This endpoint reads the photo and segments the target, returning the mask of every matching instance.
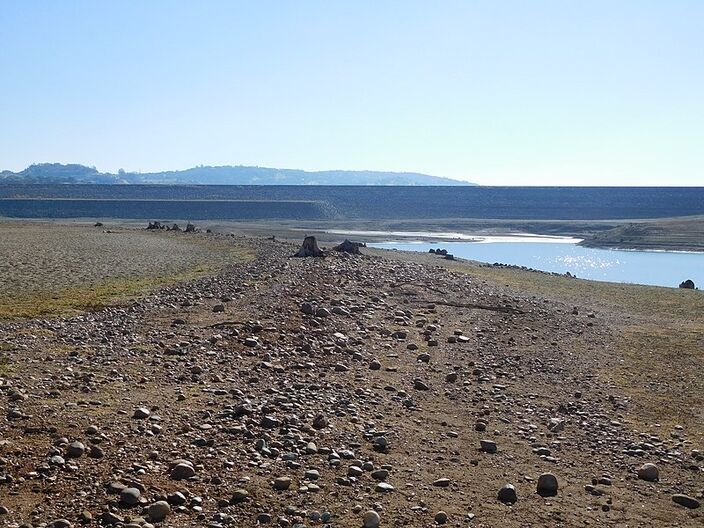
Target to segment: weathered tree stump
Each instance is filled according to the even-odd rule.
[[[301,247],[294,257],[324,257],[324,252],[318,247],[316,238],[313,236],[306,236]]]
[[[695,285],[693,281],[690,279],[688,279],[679,284],[679,288],[686,289],[695,289]]]
[[[345,239],[342,243],[338,245],[333,248],[334,251],[347,253],[352,254],[361,254],[360,249],[358,249],[364,245],[361,243],[355,242]]]

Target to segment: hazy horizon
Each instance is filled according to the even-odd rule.
[[[19,171],[36,162],[80,163],[107,172],[158,172],[199,166],[239,165],[321,171],[329,170],[413,172],[489,185],[650,186],[696,186],[702,184],[704,120],[702,55],[704,4],[690,0],[569,3],[548,0],[535,2],[319,2],[165,2],[8,2],[0,5],[0,70],[5,78],[0,85],[0,169]]]

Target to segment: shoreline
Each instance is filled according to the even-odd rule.
[[[190,221],[203,230],[210,229],[214,232],[225,233],[237,232],[254,236],[274,236],[285,240],[298,241],[303,235],[311,234],[324,243],[339,243],[345,238],[354,238],[358,241],[371,243],[420,241],[441,243],[481,241],[487,239],[512,238],[518,241],[537,236],[541,241],[579,239],[578,245],[588,248],[633,251],[689,252],[696,253],[704,252],[704,215],[657,219],[599,220],[579,221],[545,220],[536,221],[528,220],[466,219],[457,218],[437,219],[375,220],[362,219],[317,221],[307,220],[251,220],[241,221],[150,218],[168,223],[186,224]],[[0,223],[14,224],[21,223],[42,224],[91,225],[100,220],[106,227],[146,227],[148,220],[138,219],[95,218],[14,218],[0,217]],[[399,235],[398,239],[389,235]]]

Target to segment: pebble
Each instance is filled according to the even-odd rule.
[[[293,480],[289,477],[279,477],[274,480],[274,489],[281,491],[288,490]]]
[[[133,506],[139,504],[140,495],[140,491],[136,488],[124,488],[120,493],[120,501],[124,504],[128,506]]]
[[[446,524],[448,520],[448,516],[446,512],[442,511],[438,511],[440,512],[437,512],[434,518],[435,522],[440,525],[442,525]]]
[[[272,519],[272,515],[268,513],[261,513],[256,517],[256,522],[259,524],[267,524],[271,523]]]
[[[518,501],[517,497],[516,490],[514,486],[510,484],[506,484],[499,490],[498,495],[498,499],[502,502],[508,504],[512,504]]]
[[[646,463],[641,466],[638,470],[637,474],[639,479],[650,481],[657,481],[659,478],[659,469],[655,464],[651,463]]]
[[[237,504],[246,501],[250,495],[246,489],[240,488],[234,491],[230,501],[233,504]]]
[[[91,446],[88,453],[88,457],[91,458],[95,459],[99,459],[104,457],[104,453],[103,449],[98,446],[93,445],[95,446]]]
[[[414,380],[414,388],[417,390],[421,391],[425,391],[429,390],[430,387],[424,382],[420,380]]]
[[[82,443],[77,441],[72,443],[67,447],[66,454],[67,458],[80,458],[84,454],[85,450],[85,445]]]
[[[686,495],[680,494],[676,494],[672,496],[673,502],[680,505],[690,509],[696,509],[700,507],[700,501],[692,497]]]
[[[164,520],[169,514],[171,512],[171,508],[168,502],[162,500],[154,503],[149,506],[147,511],[150,519],[155,522],[160,522]]]
[[[492,454],[497,452],[497,445],[494,441],[483,439],[481,440],[480,441],[480,447],[481,451]]]
[[[317,430],[325,429],[328,425],[328,421],[327,417],[322,414],[318,414],[314,419],[312,423],[313,428]]]
[[[555,495],[558,490],[558,483],[557,479],[555,475],[551,473],[544,473],[539,476],[537,483],[537,492],[542,495]]]
[[[148,418],[151,414],[150,410],[145,407],[140,407],[134,411],[133,416],[134,419],[144,419]]]
[[[370,510],[365,513],[363,519],[363,528],[377,528],[380,526],[381,520],[379,515],[376,511]]]
[[[192,465],[183,462],[174,466],[170,473],[170,477],[175,480],[180,480],[187,479],[192,477],[196,474],[195,470]]]

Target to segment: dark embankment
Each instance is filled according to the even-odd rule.
[[[211,219],[215,220],[234,219],[240,220],[283,219],[323,219],[330,216],[327,203],[314,201],[196,200],[143,200],[121,199],[75,199],[59,198],[43,199],[31,198],[29,199],[0,199],[0,215],[12,218],[102,218],[134,219],[173,218],[198,220]]]
[[[151,207],[148,201],[163,200],[205,200],[274,201],[308,201],[326,203],[326,217],[333,219],[439,219],[444,218],[469,219],[564,220],[598,220],[648,218],[664,218],[689,215],[704,215],[704,188],[595,188],[555,187],[485,187],[339,186],[177,186],[155,185],[1,185],[0,198],[7,199],[30,198],[55,198],[97,200],[143,200],[145,207]],[[0,202],[0,215],[6,215],[7,201]],[[65,203],[70,208],[61,216],[69,218],[72,203]]]
[[[686,218],[661,219],[657,221],[635,222],[597,233],[584,240],[581,244],[589,247],[635,249],[642,250],[652,249],[659,250],[704,251],[704,215]]]

